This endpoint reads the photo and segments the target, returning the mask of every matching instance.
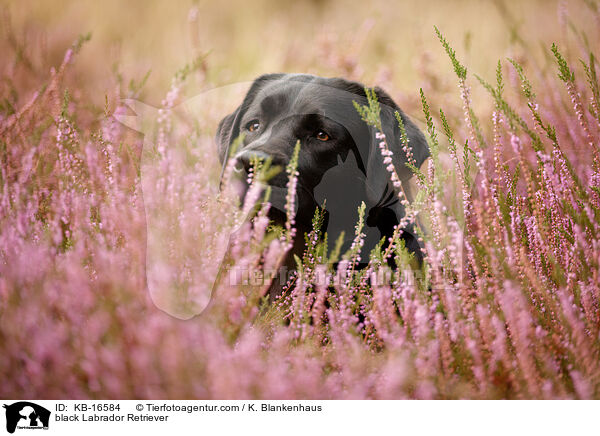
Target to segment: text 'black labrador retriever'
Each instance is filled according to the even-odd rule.
[[[382,237],[389,238],[405,213],[398,196],[380,149],[376,130],[363,122],[352,101],[362,105],[368,104],[363,84],[338,78],[326,78],[302,74],[268,74],[256,79],[239,107],[220,122],[217,133],[218,152],[221,162],[226,162],[232,142],[243,133],[244,139],[235,156],[241,172],[248,171],[254,157],[262,159],[271,158],[272,164],[286,168],[298,140],[301,145],[298,164],[298,185],[296,195],[296,236],[293,247],[283,268],[287,271],[294,268],[293,254],[301,256],[304,249],[304,233],[310,231],[315,209],[326,201],[326,230],[331,246],[342,231],[346,234],[341,253],[351,247],[360,204],[365,202],[365,242],[360,254],[362,261],[367,261],[369,253]],[[420,167],[430,154],[423,134],[382,89],[374,88],[381,110],[382,129],[392,156],[392,162],[406,191],[412,174],[406,166],[407,157],[402,147],[400,129],[394,113],[398,112],[402,118],[416,165]],[[280,225],[286,221],[284,210],[287,176],[284,170],[268,181],[272,188],[270,218]],[[420,261],[421,255],[420,248],[412,228],[405,228],[402,234],[406,246]],[[272,298],[282,290],[280,283],[273,283],[270,292]]]

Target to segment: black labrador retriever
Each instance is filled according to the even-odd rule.
[[[237,168],[244,181],[254,159],[272,159],[272,164],[284,168],[289,162],[296,144],[300,140],[295,219],[297,231],[294,244],[280,273],[280,280],[275,280],[270,289],[271,299],[282,291],[283,275],[294,268],[293,253],[301,256],[305,246],[303,233],[311,231],[315,208],[326,200],[326,220],[324,228],[332,245],[343,230],[345,236],[342,253],[351,246],[358,217],[358,207],[365,202],[365,242],[360,252],[361,259],[367,261],[370,250],[383,238],[389,238],[405,213],[388,170],[390,159],[385,160],[380,148],[381,136],[364,122],[354,106],[353,101],[361,105],[367,104],[364,85],[339,78],[326,78],[303,74],[270,74],[261,76],[254,81],[240,106],[220,122],[217,133],[218,153],[224,168],[233,141],[243,133],[243,142],[236,152]],[[394,113],[398,112],[402,118],[416,165],[420,167],[429,155],[427,143],[422,133],[383,90],[374,88],[379,103],[382,128],[389,149],[392,153],[391,160],[406,192],[412,173],[406,166],[407,157],[402,147],[400,129]],[[270,218],[278,224],[284,224],[286,216],[284,210],[287,176],[284,170],[268,181],[272,188]],[[420,262],[422,257],[419,245],[410,225],[401,233],[406,246]]]

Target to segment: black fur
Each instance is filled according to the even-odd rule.
[[[366,203],[366,225],[369,230],[361,256],[366,261],[369,252],[381,237],[389,237],[404,213],[384,164],[375,133],[360,117],[352,103],[366,104],[365,88],[362,84],[338,78],[328,78],[299,74],[268,74],[256,79],[239,107],[220,122],[216,135],[220,160],[224,163],[232,142],[243,132],[245,137],[236,157],[242,164],[252,155],[272,157],[272,163],[283,168],[287,165],[297,140],[301,142],[298,170],[297,212],[296,217],[297,237],[285,267],[293,268],[293,254],[301,255],[304,248],[304,232],[310,231],[315,208],[327,198],[328,228],[329,240],[334,241],[342,229],[346,235],[345,250],[351,242],[357,215],[356,210],[362,200]],[[382,127],[389,147],[393,154],[393,163],[402,182],[408,181],[412,175],[406,165],[406,156],[402,149],[399,127],[394,115],[396,111],[401,115],[417,167],[430,155],[424,135],[383,90],[375,88],[381,110]],[[402,233],[406,246],[421,260],[420,247],[410,227]],[[271,219],[281,224],[284,220],[283,204],[277,204],[276,196],[270,214]],[[286,172],[282,171],[268,183],[284,192],[287,179]],[[276,295],[281,289],[278,282],[271,288],[271,296]],[[259,126],[252,131],[248,130],[249,125],[257,121]],[[322,135],[318,135],[319,131],[326,133],[328,140]]]

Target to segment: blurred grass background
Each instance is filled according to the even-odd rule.
[[[444,33],[470,71],[492,80],[497,60],[510,56],[522,61],[527,57],[536,56],[543,60],[542,42],[546,50],[552,42],[562,37],[569,25],[561,22],[562,8],[584,28],[599,28],[591,12],[595,7],[590,1],[562,2],[547,0],[514,1],[506,0],[488,1],[444,0],[390,2],[381,0],[362,2],[320,0],[300,1],[182,1],[176,2],[133,0],[129,1],[57,0],[45,2],[21,0],[5,2],[2,21],[3,33],[14,35],[12,47],[2,47],[4,67],[22,61],[19,46],[28,46],[36,54],[25,60],[41,75],[47,74],[44,65],[59,65],[65,51],[80,34],[91,32],[92,38],[82,52],[76,66],[77,75],[84,87],[93,91],[90,98],[100,106],[104,104],[104,95],[112,93],[116,74],[122,75],[125,83],[132,79],[140,80],[147,72],[151,72],[141,97],[151,104],[159,105],[175,72],[201,54],[206,54],[205,72],[192,83],[188,93],[233,82],[251,80],[262,72],[305,72],[328,76],[343,76],[386,87],[401,104],[412,106],[418,103],[418,88],[436,92],[456,88],[451,66],[434,32],[434,24]],[[475,98],[484,92],[475,86]]]

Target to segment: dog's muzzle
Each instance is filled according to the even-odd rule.
[[[235,158],[236,159],[235,166],[235,171],[239,173],[244,172],[247,174],[249,173],[253,163],[257,160],[261,161],[265,161],[270,157],[266,153],[256,150],[246,150],[237,154]]]

